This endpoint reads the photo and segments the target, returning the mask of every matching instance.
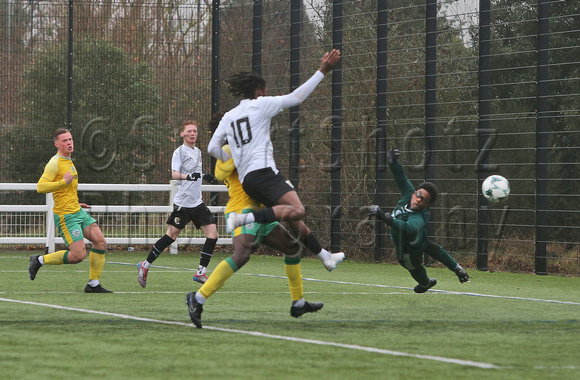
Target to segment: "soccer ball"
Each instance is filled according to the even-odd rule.
[[[482,186],[482,192],[485,198],[492,202],[498,202],[507,199],[510,193],[510,185],[508,181],[505,177],[498,175],[491,175],[484,180]]]

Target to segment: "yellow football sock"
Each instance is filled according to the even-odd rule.
[[[90,267],[89,274],[89,280],[98,280],[102,273],[104,267],[105,261],[105,250],[98,250],[94,248],[90,250],[89,257],[89,263]]]
[[[57,265],[68,264],[68,260],[67,259],[69,250],[61,250],[56,252],[47,254],[43,256],[44,264],[47,265]]]
[[[285,270],[287,275],[290,292],[292,301],[296,301],[303,298],[303,280],[301,270],[300,257],[296,258],[285,258]]]
[[[219,263],[208,279],[198,291],[203,297],[207,299],[214,293],[223,286],[226,280],[234,274],[238,269],[231,256]]]

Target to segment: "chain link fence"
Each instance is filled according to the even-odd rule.
[[[377,203],[389,210],[400,197],[384,161],[385,150],[397,145],[410,180],[416,185],[425,180],[435,181],[442,195],[432,209],[429,234],[469,268],[580,275],[580,195],[574,184],[580,177],[580,130],[577,126],[580,109],[580,7],[571,1],[409,1],[247,0],[225,1],[34,1],[0,0],[0,53],[2,60],[0,107],[2,150],[0,157],[2,182],[36,182],[49,158],[56,153],[49,136],[56,127],[71,127],[76,145],[74,157],[82,183],[168,183],[171,152],[181,143],[178,130],[182,120],[195,119],[202,123],[198,145],[204,152],[211,135],[206,124],[214,111],[233,108],[238,102],[228,94],[223,78],[236,71],[257,71],[266,79],[270,95],[286,94],[309,78],[318,67],[321,55],[335,46],[343,51],[339,66],[299,108],[285,111],[273,120],[272,134],[277,164],[282,173],[294,182],[307,211],[307,223],[326,247],[343,250],[351,260],[395,262],[392,243],[384,234],[384,228],[367,219],[363,207]],[[506,202],[494,204],[483,200],[480,187],[484,177],[499,173],[511,181],[512,194]],[[108,196],[89,195],[85,202],[99,204],[167,204],[163,195],[148,194]],[[43,202],[43,195],[0,192],[1,204],[32,204]],[[203,171],[212,171],[212,159],[206,154]]]

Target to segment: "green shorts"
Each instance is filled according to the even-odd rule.
[[[64,215],[54,214],[54,220],[61,236],[64,240],[67,246],[74,242],[84,239],[83,230],[90,225],[97,222],[91,215],[81,208],[78,212],[71,214],[62,214]]]
[[[266,223],[258,223],[254,222],[254,223],[247,224],[236,228],[232,233],[232,238],[240,235],[247,234],[254,236],[256,244],[261,244],[266,236],[273,231],[274,228],[279,224],[278,222]],[[244,214],[252,212],[254,210],[246,209],[241,212]],[[228,219],[229,213],[225,215],[226,220]]]

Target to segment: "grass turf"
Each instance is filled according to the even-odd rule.
[[[448,269],[428,268],[428,274],[439,281],[433,290],[419,296],[411,290],[415,284],[404,268],[393,265],[344,262],[330,274],[317,259],[303,259],[302,264],[306,300],[326,303],[321,311],[295,319],[289,316],[290,298],[281,257],[256,256],[207,301],[202,317],[205,329],[192,328],[184,301],[185,292],[200,288],[191,280],[200,257],[193,254],[161,255],[150,271],[147,288],[141,289],[136,280],[136,264],[147,256],[145,252],[112,252],[107,254],[107,263],[100,282],[114,294],[84,294],[83,290],[88,278],[88,262],[72,265],[42,267],[35,281],[28,280],[28,253],[0,253],[0,364],[3,379],[56,379],[105,377],[109,379],[162,378],[292,379],[296,378],[327,379],[358,377],[384,379],[443,379],[458,378],[489,379],[576,379],[579,373],[578,350],[580,299],[580,278],[469,271],[473,282],[462,285]],[[226,255],[215,255],[210,265],[210,272]],[[478,367],[477,363],[493,365],[491,369]]]

